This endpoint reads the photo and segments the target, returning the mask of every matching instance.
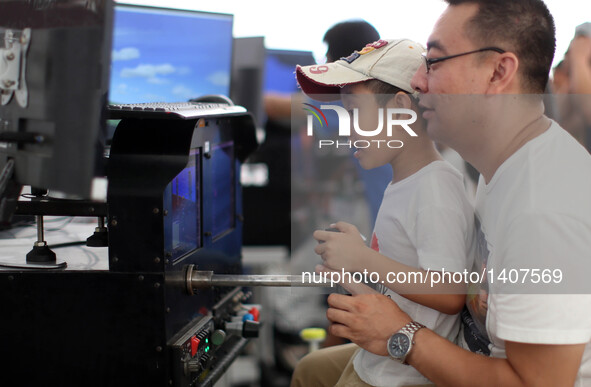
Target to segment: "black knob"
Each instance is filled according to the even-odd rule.
[[[244,338],[257,338],[259,335],[260,323],[255,321],[249,320],[247,320],[243,322],[242,335]]]

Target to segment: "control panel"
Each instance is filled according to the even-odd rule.
[[[220,339],[218,335],[221,333],[225,336],[233,335],[244,338],[254,338],[258,337],[260,322],[260,314],[261,306],[257,304],[247,304],[243,303],[250,297],[241,290],[235,290],[227,295],[211,309],[216,326],[222,328],[214,335],[214,342],[218,342]]]
[[[213,307],[208,315],[197,317],[188,324],[169,340],[168,344],[171,355],[171,374],[170,385],[182,387],[211,387],[219,377],[230,365],[243,347],[248,343],[249,339],[258,337],[261,309],[260,305],[243,303],[249,298],[249,294],[245,293],[238,287],[223,296]]]
[[[172,367],[173,379],[177,381],[177,385],[195,386],[203,372],[209,369],[209,364],[213,350],[211,341],[214,330],[214,320],[209,316],[205,316],[197,318],[190,323],[180,332],[172,338],[169,345],[172,351]]]

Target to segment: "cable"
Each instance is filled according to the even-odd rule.
[[[50,245],[48,246],[52,249],[63,248],[67,247],[85,245],[86,243],[86,241],[76,241],[72,242],[68,242]]]

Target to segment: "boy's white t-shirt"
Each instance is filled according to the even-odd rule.
[[[466,196],[462,175],[446,161],[435,161],[408,177],[387,187],[378,214],[370,246],[382,254],[409,266],[436,271],[462,272],[472,266],[473,231],[474,215],[473,208]],[[379,356],[361,349],[357,354],[354,360],[355,371],[364,382],[376,386],[391,386],[428,383],[430,382],[411,366],[404,365],[386,356]],[[409,300],[384,287],[382,292],[391,297],[413,319],[425,325],[443,337],[455,342],[459,326],[458,315],[447,315]]]
[[[474,322],[471,329],[485,330],[491,356],[505,358],[505,340],[535,344],[586,344],[575,386],[591,385],[591,282],[589,278],[591,271],[591,157],[583,147],[555,122],[547,131],[527,143],[501,165],[487,185],[481,177],[476,198],[477,231],[479,248],[474,263],[474,271],[489,270],[489,280],[470,292],[467,305]],[[463,346],[474,351],[477,344],[471,341],[470,326],[464,326],[465,335],[459,340]],[[554,270],[561,270],[561,276]]]

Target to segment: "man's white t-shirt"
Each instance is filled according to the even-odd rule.
[[[408,177],[387,187],[377,217],[370,247],[382,254],[409,266],[436,271],[462,272],[472,266],[473,231],[474,215],[473,208],[466,196],[462,175],[446,161],[435,161]],[[411,366],[404,365],[388,357],[379,356],[361,349],[354,358],[354,368],[361,379],[367,383],[376,386],[392,386],[429,383],[430,382]],[[459,326],[458,315],[448,315],[413,302],[384,287],[382,292],[391,297],[410,317],[452,341],[456,339]],[[382,279],[384,273],[379,273]]]
[[[469,293],[467,305],[474,322],[473,327],[479,327],[490,341],[488,348],[492,357],[506,357],[505,341],[536,344],[587,344],[575,386],[591,385],[591,235],[591,156],[581,145],[557,124],[553,122],[547,131],[527,143],[502,164],[487,185],[481,176],[476,197],[476,215],[480,228],[477,232],[480,248],[474,262],[474,271],[488,270],[488,281]],[[470,335],[466,333],[464,344],[471,350]],[[464,334],[470,330],[464,325]]]

